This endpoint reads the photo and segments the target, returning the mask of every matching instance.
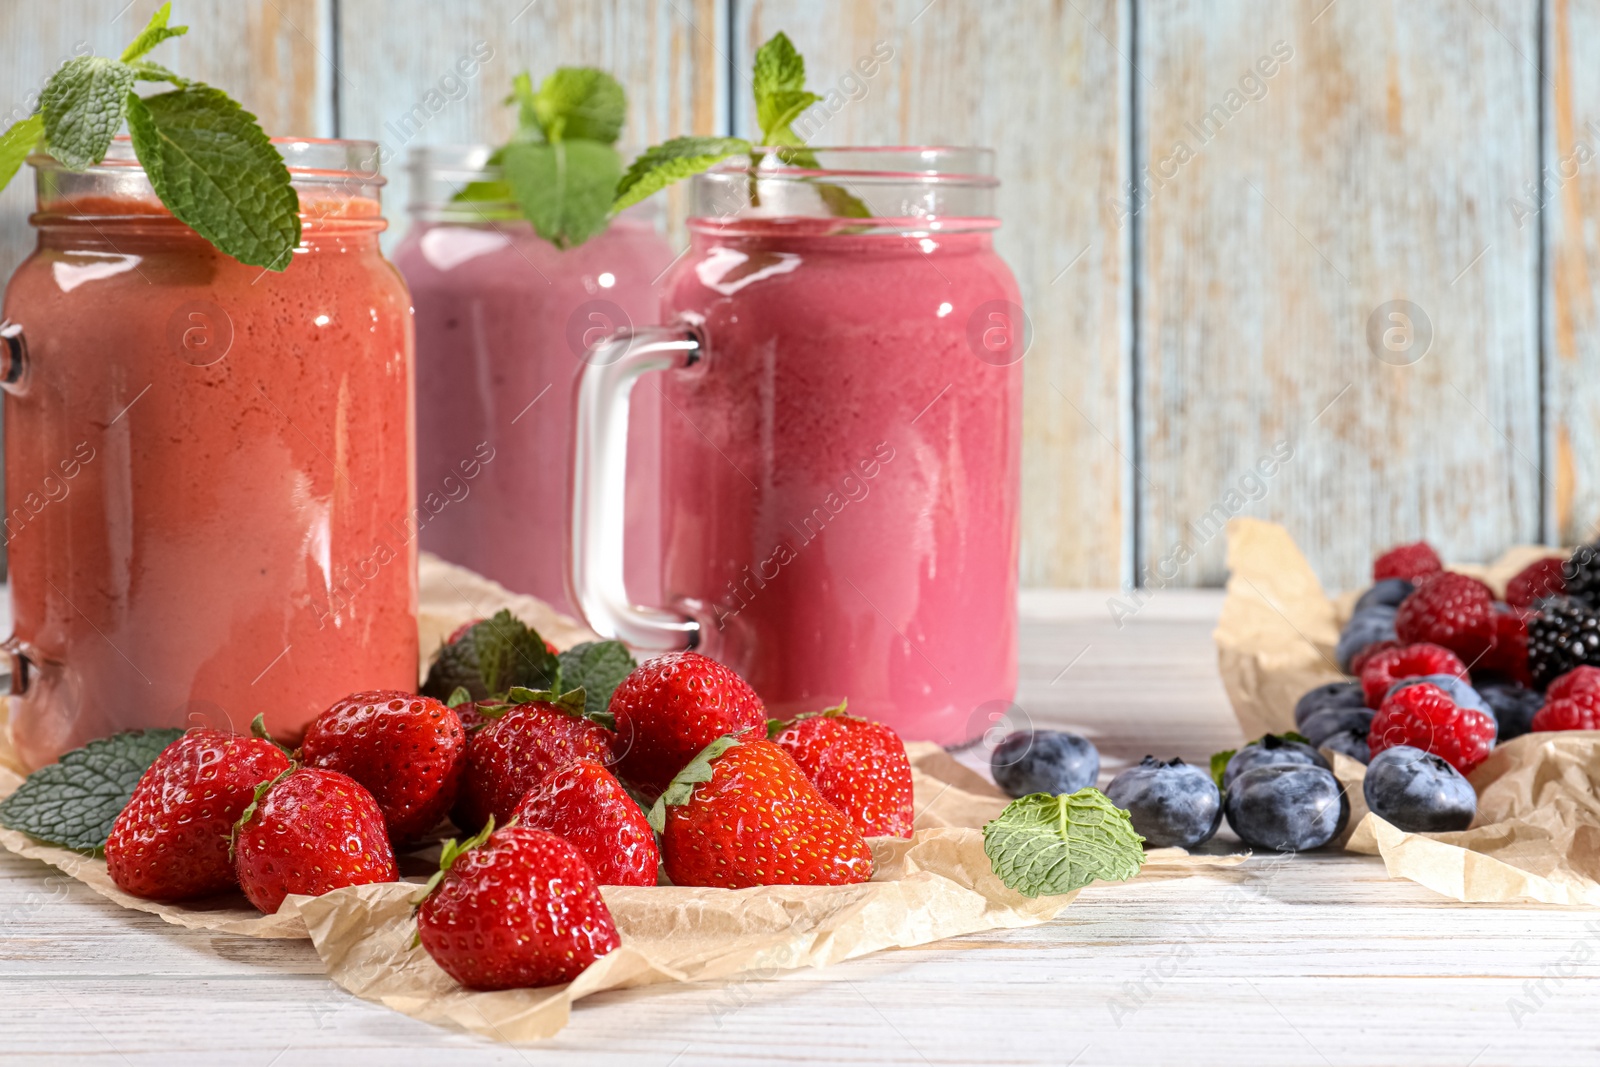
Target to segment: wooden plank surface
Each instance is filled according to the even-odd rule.
[[[1247,0],[1140,0],[1138,26],[1139,174],[1157,171],[1141,212],[1137,340],[1142,470],[1140,563],[1155,572],[1186,545],[1199,559],[1166,567],[1180,584],[1216,583],[1223,575],[1222,539],[1188,525],[1238,512],[1287,521],[1326,584],[1351,587],[1365,579],[1374,547],[1426,535],[1451,559],[1482,560],[1540,533],[1541,486],[1538,339],[1538,226],[1518,227],[1506,204],[1534,175],[1538,151],[1538,5],[1512,0],[1452,4]],[[1398,299],[1419,305],[1431,323],[1432,343],[1376,358],[1368,342],[1369,321],[1383,304]],[[1294,453],[1263,478],[1250,471],[1284,442]]]
[[[1564,545],[1592,541],[1600,534],[1600,307],[1600,112],[1600,75],[1593,61],[1594,44],[1600,31],[1600,6],[1590,0],[1546,0],[1547,76],[1541,86],[1545,96],[1546,134],[1539,186],[1519,191],[1506,205],[1523,225],[1542,224],[1547,247],[1543,295],[1546,302],[1545,357],[1548,485],[1552,499],[1550,523]]]
[[[1128,230],[1102,208],[1118,192],[1127,172],[1128,4],[1119,0],[1044,5],[1030,0],[756,0],[735,3],[734,63],[745,79],[758,45],[781,28],[808,59],[808,84],[816,93],[835,95],[807,115],[811,144],[948,144],[996,147],[1001,188],[999,250],[1017,276],[1034,331],[1025,367],[1022,575],[1024,585],[1103,585],[1119,580],[1130,526],[1125,485],[1131,483],[1128,390]],[[735,85],[735,133],[755,133],[747,80]],[[861,78],[852,67],[884,45],[894,53],[871,78]]]
[[[606,993],[579,1003],[569,1027],[551,1042],[512,1049],[422,1024],[332,988],[307,942],[257,942],[168,927],[154,917],[122,911],[38,864],[0,854],[0,1048],[8,1065],[79,1063],[166,1067],[369,1062],[654,1065],[829,1062],[849,1065],[1012,1064],[1358,1065],[1592,1065],[1600,1055],[1591,1006],[1600,986],[1600,927],[1590,909],[1454,904],[1412,883],[1387,880],[1378,858],[1319,853],[1283,859],[1256,856],[1238,868],[1202,877],[1091,887],[1057,921],[1026,930],[978,935],[761,981]],[[1211,640],[1220,594],[1179,590],[1162,595],[1120,630],[1103,613],[1105,592],[1033,592],[1024,597],[1022,704],[1034,725],[1077,728],[1094,737],[1106,759],[1102,780],[1147,752],[1198,760],[1240,739],[1215,673]]]
[[[410,183],[403,164],[412,145],[501,142],[515,129],[515,112],[503,104],[514,74],[528,69],[537,82],[560,65],[601,67],[620,79],[628,95],[628,117],[621,143],[629,160],[638,149],[676,135],[720,131],[726,28],[724,6],[715,0],[544,0],[485,0],[468,4],[444,4],[431,0],[340,0],[340,129],[344,136],[377,139],[394,153],[385,171],[390,183],[384,194],[392,238],[403,230]],[[492,53],[460,93],[441,91],[440,80],[451,75],[456,61],[487,45]],[[404,125],[404,116],[431,92],[442,92],[444,103],[419,130]]]

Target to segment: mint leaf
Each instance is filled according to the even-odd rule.
[[[741,744],[734,735],[726,735],[713,741],[702,749],[688,765],[678,772],[647,814],[647,819],[658,834],[665,831],[666,807],[686,805],[692,799],[693,785],[712,780],[713,772],[712,763],[726,751]]]
[[[116,817],[130,800],[136,784],[163,749],[183,735],[182,728],[127,732],[91,742],[82,748],[64,754],[57,763],[40,768],[0,804],[0,824],[40,840],[79,851],[103,849]]]
[[[524,71],[514,75],[512,82],[512,92],[503,102],[509,105],[514,103],[518,108],[519,140],[537,140],[542,138],[541,124],[538,115],[538,106],[536,96],[529,73]]]
[[[181,76],[160,64],[145,60],[141,60],[128,65],[139,81],[167,82],[180,87],[192,84],[191,80]]]
[[[134,150],[160,199],[173,214],[222,251],[243,263],[280,271],[287,268],[301,236],[298,201],[283,160],[253,116],[220,90],[199,83],[142,99],[130,93],[125,101]]]
[[[36,114],[12,124],[0,138],[0,190],[7,186],[28,156],[37,145],[43,133],[43,117]]]
[[[461,686],[457,686],[450,694],[445,702],[447,706],[453,709],[462,705],[472,702],[472,697],[470,691],[465,687]]]
[[[484,688],[488,694],[503,693],[514,686],[543,691],[555,689],[559,678],[559,660],[547,648],[541,636],[506,609],[473,626],[463,640],[471,640],[476,651],[476,663]]]
[[[567,688],[583,688],[589,695],[590,702],[598,709],[606,708],[617,685],[637,667],[637,663],[624,644],[618,641],[583,642],[559,654],[561,684]]]
[[[758,49],[754,62],[753,87],[758,123],[762,134],[761,143],[765,145],[786,145],[803,143],[790,127],[803,111],[823,98],[805,90],[805,61],[787,36],[780,31]]]
[[[1228,763],[1237,752],[1234,748],[1214,753],[1210,758],[1210,774],[1219,790],[1223,789],[1224,774]]]
[[[705,171],[719,161],[733,155],[751,152],[751,143],[741,138],[709,137],[678,137],[648,149],[635,159],[617,185],[612,211],[617,212],[688,176]]]
[[[569,140],[551,144],[509,144],[504,151],[504,174],[516,200],[537,233],[561,249],[577,245],[605,228],[611,204],[611,195],[621,172],[620,156],[609,145],[587,140]]]
[[[609,74],[594,68],[563,67],[558,69],[545,79],[532,99],[534,117],[547,139],[552,142],[567,140],[588,140],[610,145],[618,139],[626,116],[626,96],[620,83]]]
[[[1118,808],[1095,788],[1086,788],[1069,795],[1032,794],[1012,801],[999,817],[984,826],[984,848],[995,874],[1010,888],[1028,897],[1063,894],[1083,887],[1096,880],[1123,881],[1136,876],[1144,862],[1143,838],[1133,830],[1128,812]]]
[[[50,77],[41,94],[40,109],[44,122],[44,131],[51,155],[70,169],[80,171],[99,163],[104,157],[113,137],[122,126],[124,102],[135,83],[135,72],[125,64],[97,56],[82,56],[68,60]]]
[[[777,92],[758,102],[757,118],[762,130],[762,145],[801,145],[803,141],[791,128],[792,123],[808,108],[823,98],[815,94],[804,91],[786,91]]]
[[[130,63],[140,58],[162,42],[168,39],[184,35],[188,32],[188,26],[168,27],[171,5],[169,1],[163,4],[152,16],[145,28],[124,51],[120,58],[123,63]]]

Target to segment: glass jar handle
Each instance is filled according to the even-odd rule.
[[[618,639],[635,648],[658,651],[692,648],[698,643],[700,624],[684,614],[630,603],[624,580],[624,523],[630,394],[641,374],[690,365],[703,356],[704,346],[698,333],[686,325],[625,328],[587,349],[578,385],[570,476],[569,594],[592,630],[604,637]]]
[[[27,363],[27,348],[20,324],[5,320],[0,322],[0,387],[9,392],[18,393],[22,391],[24,374]]]

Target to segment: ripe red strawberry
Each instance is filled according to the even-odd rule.
[[[1368,745],[1373,756],[1390,747],[1408,745],[1437,755],[1465,775],[1486,759],[1495,742],[1498,727],[1493,717],[1476,709],[1457,706],[1443,689],[1428,683],[1420,683],[1397,691],[1386,699],[1374,717],[1368,733]]]
[[[1556,557],[1539,560],[1527,566],[1507,583],[1505,601],[1515,608],[1531,608],[1537,601],[1553,596],[1563,595],[1565,591],[1563,572],[1564,559]]]
[[[593,872],[573,845],[552,833],[536,829],[510,825],[469,841],[458,851],[450,841],[441,860],[441,875],[418,909],[416,919],[420,943],[444,971],[468,989],[488,990],[555,985],[571,981],[592,963],[618,947],[621,942],[610,913],[599,892]]]
[[[516,704],[469,736],[465,752],[465,765],[452,820],[466,832],[481,829],[492,815],[501,824],[509,819],[523,795],[549,773],[579,759],[588,758],[607,765],[613,761],[613,732],[565,707],[547,700]]]
[[[753,689],[732,669],[695,652],[676,652],[653,658],[638,666],[614,691],[609,708],[615,719],[622,777],[653,800],[704,747],[721,736],[746,731],[753,737],[763,736],[766,722],[763,703]]]
[[[398,871],[381,810],[369,792],[346,774],[318,768],[295,769],[270,785],[239,821],[235,842],[237,880],[251,903],[264,913],[274,914],[288,894],[318,895],[346,886],[398,880]]]
[[[1370,643],[1364,647],[1351,658],[1350,667],[1350,673],[1358,678],[1362,675],[1365,667],[1376,654],[1393,649],[1405,647],[1400,641],[1390,639]]]
[[[1546,691],[1546,700],[1551,701],[1575,697],[1587,693],[1600,694],[1600,668],[1589,666],[1579,666],[1561,675],[1552,681]]]
[[[1571,697],[1549,700],[1533,717],[1531,730],[1537,732],[1573,730],[1600,730],[1600,692],[1583,692]]]
[[[128,803],[116,818],[104,851],[110,877],[125,892],[147,899],[175,901],[223,892],[236,886],[234,866],[229,855],[229,842],[234,824],[253,799],[256,787],[289,768],[289,758],[272,742],[212,729],[194,729],[165,748],[140,778]]]
[[[1531,687],[1532,683],[1528,660],[1528,629],[1525,617],[1521,612],[1501,604],[1495,610],[1496,636],[1494,645],[1475,665],[1485,671],[1500,671],[1526,687]]]
[[[592,868],[600,885],[656,886],[660,857],[655,836],[641,808],[607,769],[594,760],[580,759],[548,774],[522,797],[514,812],[517,824],[554,833],[573,844]]]
[[[437,827],[454,802],[463,765],[466,736],[456,712],[437,700],[397,691],[375,691],[352,694],[335,704],[310,724],[299,755],[307,765],[346,773],[367,789],[383,811],[392,843],[413,841]]]
[[[1453,651],[1471,666],[1493,647],[1497,627],[1492,597],[1485,585],[1476,579],[1451,572],[1442,572],[1421,581],[1414,592],[1401,603],[1395,619],[1396,636],[1403,642],[1436,644]]]
[[[800,717],[785,727],[771,739],[789,752],[818,790],[846,816],[862,836],[912,837],[914,814],[911,767],[901,738],[889,726],[846,714],[844,704],[817,714]]]
[[[1373,570],[1374,582],[1390,578],[1400,578],[1414,582],[1441,571],[1444,567],[1436,551],[1424,540],[1415,543],[1393,547],[1375,560]]]
[[[739,888],[761,885],[836,885],[868,881],[872,872],[872,851],[847,818],[820,793],[784,748],[761,739],[739,740],[728,736],[710,743],[671,783],[651,813],[651,823],[661,832],[666,871],[675,885]]]
[[[1459,657],[1449,650],[1433,644],[1413,644],[1379,652],[1368,659],[1362,668],[1360,678],[1366,705],[1375,709],[1379,707],[1394,682],[1405,678],[1436,674],[1451,674],[1465,679],[1469,677],[1467,669]]]

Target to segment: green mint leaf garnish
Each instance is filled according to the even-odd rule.
[[[38,144],[43,134],[44,125],[42,116],[37,114],[12,124],[0,138],[0,189],[4,188],[15,175],[27,157]]]
[[[758,124],[764,145],[802,144],[789,125],[807,108],[822,98],[805,90],[805,61],[784,32],[780,31],[758,49],[754,61],[753,88]]]
[[[253,116],[221,91],[199,83],[146,98],[127,95],[127,117],[135,152],[158,195],[174,216],[241,263],[280,271],[287,268],[301,236],[298,198],[291,185],[286,165]]]
[[[171,5],[170,2],[163,4],[152,16],[146,27],[124,51],[120,58],[123,63],[130,63],[139,59],[165,40],[183,35],[188,32],[188,26],[168,27]]]
[[[1210,758],[1210,774],[1219,790],[1223,789],[1224,774],[1228,763],[1237,752],[1236,748],[1215,753]]]
[[[97,56],[82,56],[66,61],[47,82],[40,97],[40,109],[44,122],[44,131],[52,155],[69,169],[81,171],[102,161],[113,138],[122,125],[125,100],[135,84],[135,72],[126,64]]]
[[[583,688],[589,695],[590,704],[598,710],[608,707],[613,691],[638,665],[624,644],[617,640],[580,643],[559,654],[561,685],[572,688]]]
[[[652,828],[661,834],[665,829],[667,806],[681,806],[691,801],[694,785],[710,781],[713,775],[713,762],[728,750],[741,744],[735,735],[726,735],[713,741],[702,749],[688,765],[678,772],[647,814],[647,818]]]
[[[160,64],[145,59],[128,65],[133,72],[137,80],[153,82],[167,82],[180,87],[192,84],[191,80],[183,77]]]
[[[81,851],[102,849],[117,816],[127,804],[140,778],[165,748],[184,734],[181,728],[120,733],[64,754],[58,762],[41,768],[30,775],[16,791],[0,803],[0,824],[46,842]]]
[[[621,158],[609,145],[587,140],[567,140],[551,144],[512,143],[503,152],[504,175],[515,199],[537,234],[560,248],[574,247],[603,230],[608,221],[612,192],[621,173]]]
[[[648,149],[634,160],[617,185],[612,211],[619,212],[683,178],[705,171],[721,160],[733,155],[750,153],[752,147],[749,141],[739,138],[709,137],[678,137]]]
[[[506,609],[473,626],[462,640],[471,640],[476,650],[476,664],[487,695],[502,693],[514,687],[551,692],[559,687],[559,660],[547,648],[540,635]]]
[[[508,105],[515,104],[518,108],[518,131],[512,140],[543,140],[542,126],[538,116],[538,107],[530,73],[521,72],[513,76],[512,91],[503,102]]]
[[[620,83],[606,72],[592,68],[563,67],[558,69],[545,79],[531,101],[534,119],[548,141],[555,143],[565,140],[588,140],[610,145],[618,139],[626,116],[626,96]],[[526,107],[520,89],[516,94],[519,103]]]
[[[1069,795],[1032,794],[1012,801],[998,818],[983,826],[984,848],[995,874],[1010,888],[1028,897],[1065,894],[1096,881],[1124,881],[1137,875],[1144,861],[1143,838],[1133,830],[1128,812],[1116,807],[1098,789],[1086,788]]]

